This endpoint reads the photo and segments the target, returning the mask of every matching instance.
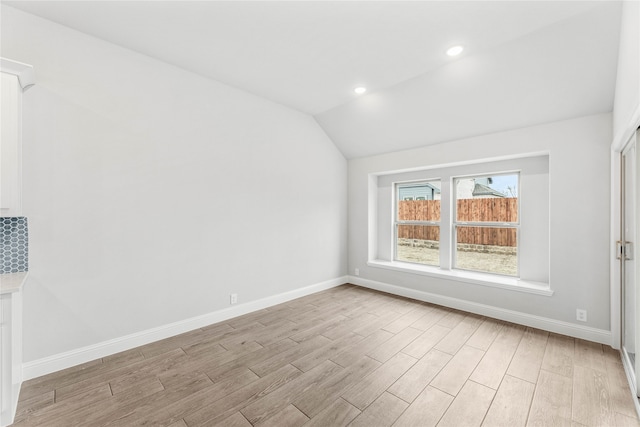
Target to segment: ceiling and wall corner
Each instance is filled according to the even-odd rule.
[[[613,106],[619,33],[619,7],[606,4],[484,51],[466,56],[417,77],[344,104],[316,116],[318,122],[348,158],[360,157],[401,150],[577,117],[610,112]]]
[[[347,158],[361,157],[586,115],[612,111],[619,35],[621,1],[573,1],[353,2],[141,2],[5,1],[4,3],[121,46],[261,96],[314,116],[320,125]],[[456,44],[464,45],[465,51],[457,58],[446,56],[446,49]],[[367,86],[366,94],[358,96],[352,90],[357,86]]]

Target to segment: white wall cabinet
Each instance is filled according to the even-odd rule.
[[[32,66],[3,58],[0,58],[0,69],[1,73],[0,92],[1,103],[0,110],[2,118],[0,129],[1,134],[0,139],[0,217],[14,217],[22,215],[22,161],[21,157],[22,151],[21,141],[22,133],[22,101],[23,91],[33,84],[33,71]]]

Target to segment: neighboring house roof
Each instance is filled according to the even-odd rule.
[[[506,197],[506,194],[491,188],[485,185],[476,183],[473,190],[472,194],[474,197],[477,196],[485,196],[502,197]]]

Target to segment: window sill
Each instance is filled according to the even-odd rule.
[[[438,267],[424,266],[409,263],[384,261],[380,260],[367,261],[367,266],[439,278],[443,279],[469,283],[521,292],[529,293],[546,296],[551,296],[555,293],[550,289],[549,283],[545,283],[521,280],[516,278],[458,270],[442,270]]]

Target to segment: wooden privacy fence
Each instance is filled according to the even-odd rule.
[[[484,221],[495,222],[517,222],[518,208],[517,198],[485,198],[481,199],[462,199],[457,201],[457,221],[466,222]],[[511,228],[474,227],[458,226],[457,242],[467,244],[505,246],[517,246],[516,230]],[[415,201],[398,201],[398,219],[402,221],[440,221],[440,200],[419,200]],[[439,227],[430,226],[400,225],[398,231],[398,237],[408,239],[432,240],[439,241]]]

